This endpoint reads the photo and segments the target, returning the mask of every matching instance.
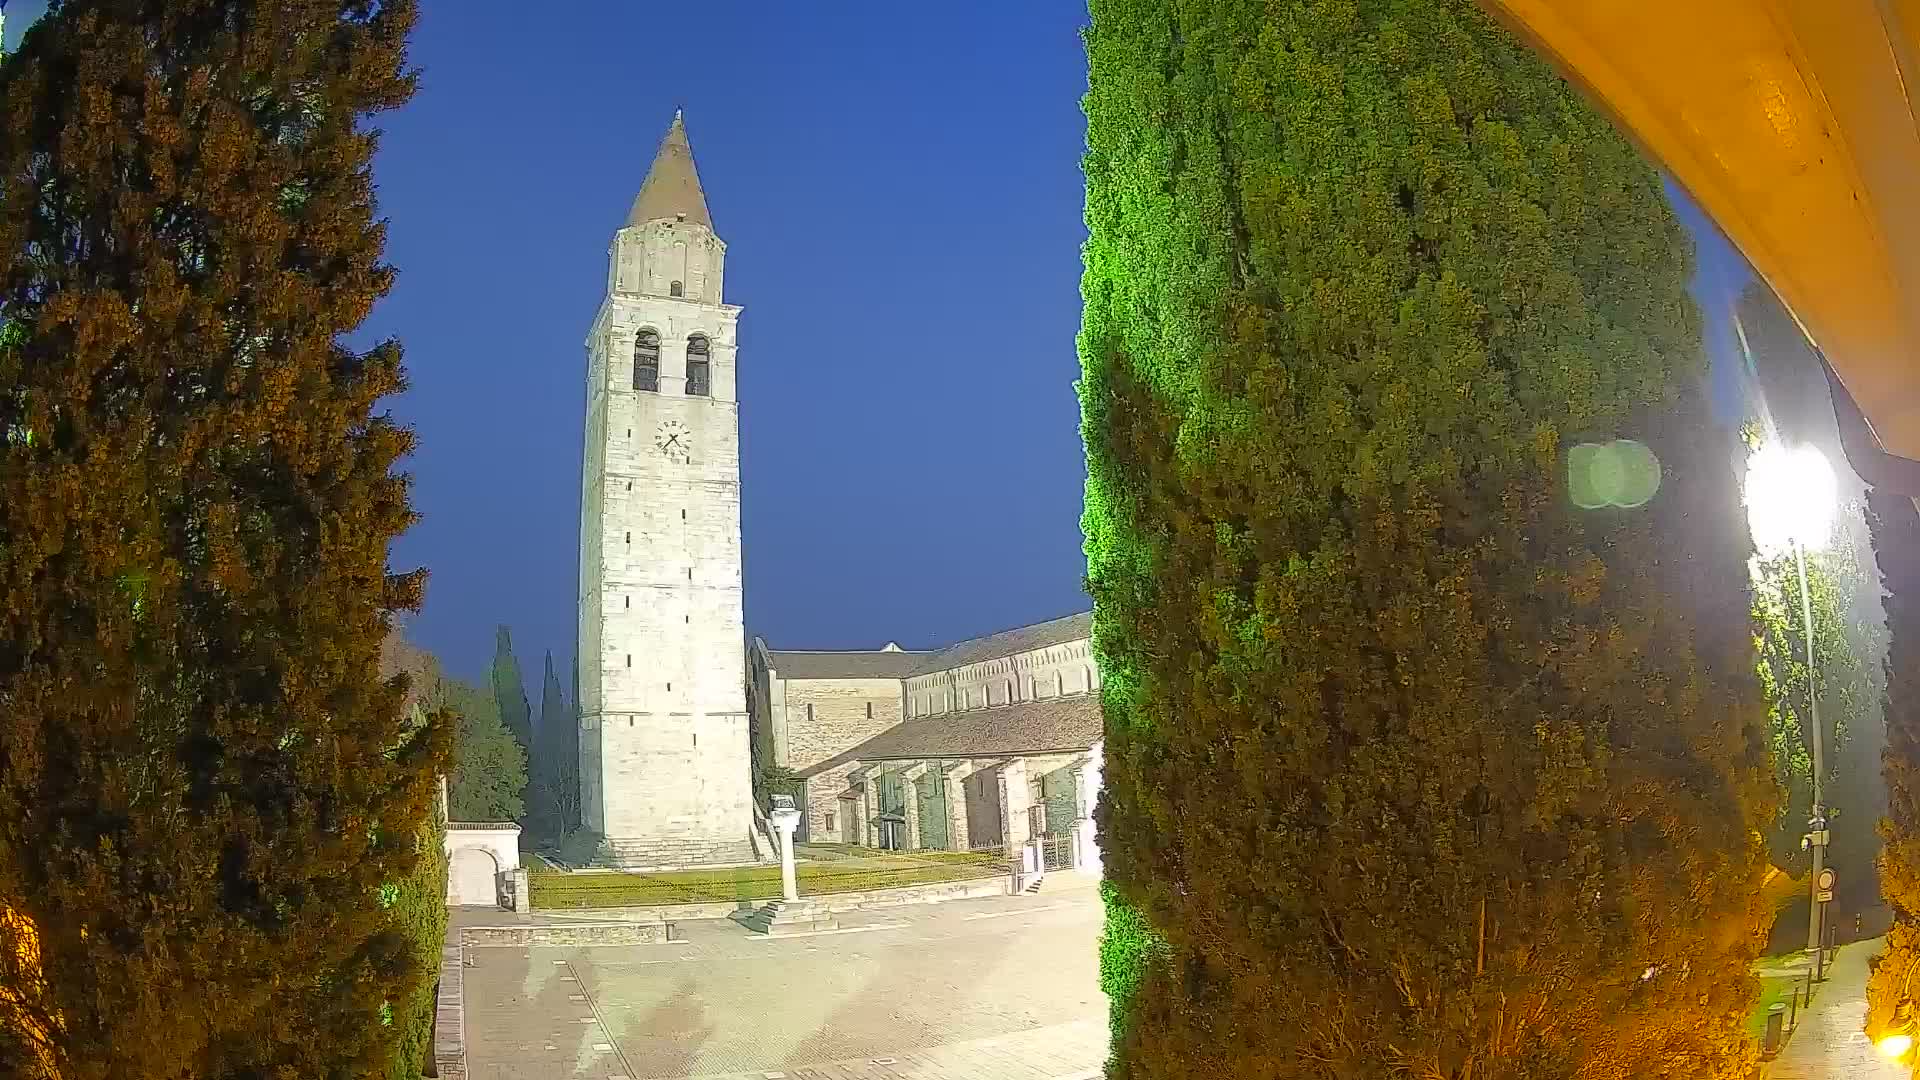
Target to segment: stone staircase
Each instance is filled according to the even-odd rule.
[[[772,936],[810,932],[837,928],[838,923],[830,910],[806,898],[792,903],[782,900],[772,901],[749,913],[735,916],[735,921],[755,932]]]
[[[611,868],[630,871],[754,865],[766,861],[751,836],[743,834],[733,839],[718,837],[663,837],[612,839],[605,842],[601,864]]]

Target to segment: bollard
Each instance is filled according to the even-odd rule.
[[[1796,983],[1791,990],[1791,1005],[1787,1025],[1789,1029],[1797,1026],[1797,1016],[1800,1006],[1800,988]]]
[[[1777,1002],[1770,1006],[1767,1013],[1763,1046],[1763,1052],[1768,1058],[1778,1053],[1782,1044],[1786,1018],[1787,1004]]]

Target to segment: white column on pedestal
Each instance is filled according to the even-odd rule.
[[[783,897],[788,902],[797,902],[798,898],[794,848],[794,837],[800,816],[799,811],[792,809],[776,809],[772,815],[772,822],[779,836]]]

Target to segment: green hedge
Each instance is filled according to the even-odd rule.
[[[1099,813],[1112,891],[1103,978],[1115,998],[1115,1076],[1510,1077],[1733,1075],[1751,1051],[1742,1031],[1764,911],[1754,898],[1774,802],[1753,654],[1732,438],[1710,426],[1688,241],[1647,164],[1536,59],[1463,0],[1303,2],[1096,0],[1091,5],[1082,399],[1089,472],[1084,523],[1106,714],[1106,788]],[[1566,495],[1569,448],[1624,437],[1648,443],[1664,465],[1660,494],[1639,509],[1576,510]]]
[[[687,903],[770,900],[781,896],[781,872],[777,865],[702,871],[698,870],[645,873],[572,872],[536,870],[530,874],[530,898],[535,908],[546,909],[665,905]],[[910,855],[857,858],[797,866],[796,871],[801,896],[832,894],[982,878],[1008,873],[1007,861],[1001,856],[979,856],[966,853],[914,853]]]
[[[436,809],[434,826],[423,841],[422,857],[416,873],[387,892],[392,914],[423,974],[423,982],[402,1000],[391,1004],[389,1016],[398,1030],[388,1080],[418,1080],[431,1060],[433,1032],[437,1007],[438,974],[447,931],[445,829]]]

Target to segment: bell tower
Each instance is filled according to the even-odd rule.
[[[587,336],[588,372],[582,511],[579,614],[582,809],[585,826],[605,836],[618,864],[631,867],[753,862],[750,759],[744,671],[738,419],[735,376],[737,307],[723,302],[724,244],[714,231],[681,115],[677,112],[624,223],[612,237],[604,298]]]

